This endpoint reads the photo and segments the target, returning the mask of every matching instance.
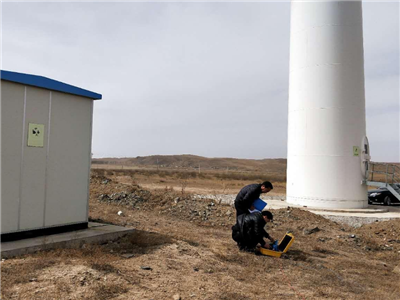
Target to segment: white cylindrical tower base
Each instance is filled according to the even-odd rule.
[[[367,188],[363,181],[362,161],[363,141],[366,134],[364,76],[362,9],[361,1],[341,1],[305,2],[292,0],[289,105],[287,188],[287,203],[312,207],[329,208],[361,208],[367,206]]]

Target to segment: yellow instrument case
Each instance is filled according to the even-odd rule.
[[[294,237],[292,233],[286,233],[279,243],[278,246],[279,251],[276,251],[268,249],[261,247],[260,249],[260,253],[264,255],[275,257],[281,257],[282,253],[286,253],[294,241]]]

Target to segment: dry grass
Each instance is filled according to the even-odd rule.
[[[203,171],[203,170],[234,171],[240,171],[263,172],[267,171],[271,173],[281,173],[286,171],[286,159],[263,159],[259,160],[251,159],[221,158],[209,158],[192,155],[175,155],[165,156],[158,155],[152,156],[130,158],[110,158],[94,159],[92,163],[101,165],[106,167],[111,166],[127,168],[146,168],[192,170]]]
[[[173,189],[177,191],[204,194],[236,194],[244,185],[255,183],[260,183],[266,180],[272,181],[274,189],[269,195],[281,195],[286,193],[286,179],[284,175],[268,173],[234,172],[229,173],[214,171],[205,171],[201,173],[184,170],[168,170],[146,169],[137,169],[133,170],[125,169],[107,169],[93,168],[91,173],[103,176],[107,176],[111,178],[115,178],[119,181],[128,184],[134,182],[150,190],[163,189]]]
[[[230,228],[234,221],[227,213],[231,207],[216,204],[210,207],[210,202],[191,201],[189,196],[182,196],[180,191],[164,190],[153,191],[141,202],[134,206],[99,201],[98,195],[131,191],[139,194],[139,187],[118,182],[119,178],[132,184],[132,177],[125,175],[115,176],[113,172],[111,181],[99,176],[91,180],[90,218],[123,226],[136,227],[136,231],[116,241],[94,246],[85,245],[80,249],[63,249],[39,252],[35,254],[7,260],[1,264],[2,299],[31,299],[35,300],[56,299],[170,299],[177,293],[184,299],[262,299],[266,297],[278,300],[297,299],[327,299],[370,300],[374,299],[398,300],[400,292],[400,274],[392,272],[400,262],[400,226],[398,221],[379,222],[354,229],[328,220],[308,212],[296,209],[283,209],[274,211],[274,223],[268,225],[269,234],[279,238],[288,230],[293,232],[296,240],[289,252],[281,260],[239,251],[231,238]],[[191,211],[200,211],[208,209],[212,213],[207,220],[192,216]],[[316,227],[321,230],[313,234],[306,234],[304,230]],[[124,211],[122,216],[116,215],[119,210]],[[179,203],[174,201],[179,196]]]
[[[275,212],[281,223],[270,231],[275,235],[280,235],[287,227],[320,226],[322,230],[314,235],[304,236],[299,229],[295,229],[296,242],[284,259],[275,259],[238,251],[231,240],[229,231],[223,228],[200,227],[195,224],[170,218],[167,214],[158,216],[155,212],[132,212],[132,219],[140,220],[139,227],[143,229],[116,242],[77,250],[73,249],[57,250],[9,260],[3,263],[2,270],[3,299],[112,299],[171,299],[173,295],[178,293],[185,299],[260,299],[267,294],[275,299],[376,299],[397,300],[399,290],[398,281],[400,277],[391,272],[397,257],[390,258],[378,257],[379,252],[370,253],[354,245],[350,239],[346,239],[339,243],[334,237],[340,233],[347,236],[352,232],[347,228],[343,232],[338,225],[323,219],[315,218],[308,213],[296,210],[292,210],[289,217],[285,210]],[[321,236],[333,239],[323,243],[318,240]],[[133,258],[125,259],[121,256],[126,253],[134,254]],[[150,266],[153,270],[142,270],[140,266]],[[30,283],[30,278],[37,278]],[[301,224],[297,226],[296,218]],[[376,280],[377,276],[383,280]]]
[[[141,176],[149,178],[154,177],[163,178],[186,179],[196,179],[205,180],[209,179],[214,180],[220,180],[261,181],[265,180],[266,176],[271,181],[277,181],[279,182],[286,181],[285,175],[266,172],[234,171],[230,172],[208,170],[200,173],[195,171],[185,170],[162,170],[142,168],[133,169],[123,168],[125,169],[107,167],[101,166],[101,167],[94,165],[92,169],[99,174],[107,176],[113,175],[122,176],[124,175],[134,177]]]

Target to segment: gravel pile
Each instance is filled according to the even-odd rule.
[[[150,192],[143,190],[135,190],[137,191],[129,192],[123,191],[123,192],[108,194],[101,194],[99,197],[99,201],[110,203],[113,203],[119,205],[133,206],[134,207],[138,204],[147,201],[150,195]]]
[[[219,204],[233,205],[236,197],[236,194],[208,194],[202,195],[198,194],[193,196],[194,199],[198,199],[202,200],[209,199],[216,201]],[[262,195],[261,198],[262,199],[266,201],[271,200],[278,200],[282,201],[286,200],[286,196],[266,196]]]

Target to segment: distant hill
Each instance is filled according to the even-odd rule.
[[[193,155],[155,155],[153,156],[148,156],[132,158],[107,158],[93,159],[93,164],[114,164],[118,165],[150,167],[169,168],[194,169],[199,169],[199,165],[202,170],[234,170],[241,171],[264,172],[282,174],[286,174],[286,159],[260,159],[262,160],[248,159],[222,158],[209,158]]]

